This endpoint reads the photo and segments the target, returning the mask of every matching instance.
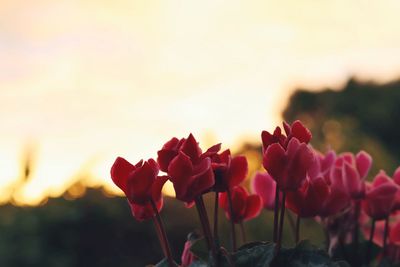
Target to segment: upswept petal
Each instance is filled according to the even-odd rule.
[[[123,158],[118,156],[111,168],[110,174],[113,181],[126,195],[127,189],[127,179],[130,173],[136,169],[136,167]]]
[[[361,179],[365,179],[366,177],[367,176],[372,164],[372,158],[369,154],[364,151],[360,151],[356,156],[356,163],[357,169]]]

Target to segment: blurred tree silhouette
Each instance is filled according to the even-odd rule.
[[[312,144],[318,149],[326,150],[329,146],[338,151],[349,151],[356,152],[361,149],[368,151],[374,157],[374,168],[372,174],[375,174],[378,169],[385,169],[390,176],[399,163],[400,157],[400,128],[397,123],[400,116],[400,80],[384,84],[368,83],[360,82],[354,79],[350,79],[343,89],[338,91],[327,89],[317,92],[312,92],[302,89],[295,91],[283,113],[285,120],[292,121],[300,118],[313,132]]]

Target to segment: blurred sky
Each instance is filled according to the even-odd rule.
[[[18,203],[37,203],[46,194],[56,196],[82,173],[91,175],[90,184],[110,183],[109,170],[115,157],[121,155],[134,162],[142,158],[154,157],[164,142],[173,136],[183,137],[192,131],[204,145],[222,141],[226,146],[235,145],[245,137],[257,140],[261,129],[271,130],[275,124],[280,123],[280,114],[289,96],[297,86],[315,89],[324,86],[340,87],[351,75],[383,82],[400,76],[400,26],[399,19],[400,1],[340,1],[291,0],[275,1],[228,1],[210,0],[206,1],[60,0],[0,0],[0,202],[5,200],[13,183],[21,174],[21,160],[26,146],[33,147],[36,155],[32,179],[27,185],[16,193]]]

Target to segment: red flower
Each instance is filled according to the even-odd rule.
[[[232,188],[240,184],[246,177],[248,170],[248,165],[246,157],[242,156],[238,156],[232,157],[229,149],[228,149],[219,154],[215,154],[212,158],[212,167],[214,172],[215,180],[215,184],[214,188],[216,192],[223,192],[228,190],[228,188]]]
[[[144,220],[154,216],[154,213],[150,202],[153,201],[159,209],[161,209],[162,203],[162,196],[161,191],[164,184],[167,180],[167,176],[157,176],[158,172],[158,165],[153,159],[143,162],[143,160],[139,161],[135,166],[119,156],[115,161],[111,169],[111,176],[113,181],[125,194],[128,200],[135,218],[139,220]]]
[[[272,135],[267,131],[262,131],[261,135],[263,146],[263,151],[265,152],[269,146],[273,144],[278,143],[285,148],[289,142],[293,137],[298,139],[302,143],[308,144],[312,137],[311,133],[298,119],[291,125],[285,122],[283,122],[284,129],[287,136],[283,135],[280,127],[276,127]]]
[[[252,192],[255,193],[260,196],[263,202],[263,204],[264,208],[272,210],[274,209],[275,201],[276,182],[275,181],[268,173],[263,173],[257,172],[254,177],[252,181]]]
[[[320,177],[314,179],[306,179],[305,183],[299,190],[295,191],[291,191],[287,192],[286,206],[290,209],[296,214],[301,217],[313,217],[317,215],[320,211],[324,202],[327,198],[329,193],[329,187],[324,178]]]
[[[158,156],[157,161],[160,167],[161,171],[166,172],[168,171],[168,167],[170,163],[178,154],[181,147],[183,143],[186,139],[184,138],[180,139],[180,140],[175,137],[173,137],[173,138],[163,145],[162,149],[157,152]]]
[[[389,216],[392,210],[395,200],[396,194],[398,189],[390,177],[388,177],[384,171],[380,171],[371,184],[367,186],[367,191],[366,196],[363,202],[363,208],[366,214],[372,218],[376,220],[380,220],[384,219]]]
[[[264,151],[272,144],[277,143],[281,144],[283,147],[285,144],[286,136],[281,133],[281,129],[280,127],[276,127],[273,134],[271,134],[267,131],[262,131],[261,138],[262,138],[263,150]]]
[[[286,133],[287,137],[287,142],[289,142],[291,138],[295,137],[296,138],[302,143],[304,143],[308,144],[311,140],[312,136],[311,132],[298,120],[297,120],[293,122],[291,126],[287,123],[283,122],[284,129]]]
[[[225,192],[220,194],[219,204],[223,208],[228,219],[233,220],[233,222],[238,223],[249,220],[258,216],[261,211],[262,207],[262,201],[259,195],[249,195],[246,189],[242,186],[238,186],[233,188],[231,192],[232,202],[233,216],[231,218],[229,205],[228,194]]]
[[[336,167],[342,168],[342,175],[343,185],[347,192],[349,196],[353,199],[360,199],[364,198],[365,194],[365,180],[372,164],[372,159],[370,155],[364,151],[360,151],[355,157],[352,153],[344,153],[338,157],[335,163]]]
[[[304,143],[300,143],[297,138],[292,138],[289,142],[288,146],[286,150],[278,143],[273,144],[268,147],[263,156],[263,166],[274,179],[277,183],[279,189],[283,191],[294,190],[300,188],[306,178],[307,172],[313,163],[314,159],[314,154],[311,148]]]
[[[168,167],[169,180],[173,183],[177,199],[187,202],[192,202],[197,197],[211,189],[215,183],[214,174],[211,165],[211,161],[210,157],[214,156],[220,148],[220,144],[215,145],[203,153],[194,137],[191,133],[188,138],[184,141],[180,147],[178,155],[173,158]]]
[[[133,217],[137,219],[139,221],[144,221],[149,219],[155,216],[155,214],[152,206],[150,202],[144,205],[138,205],[128,200],[128,202],[130,206]],[[156,204],[157,210],[159,211],[162,209],[163,205],[163,199],[161,198]]]

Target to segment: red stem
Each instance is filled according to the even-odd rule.
[[[354,260],[356,267],[358,264],[358,252],[359,234],[359,220],[361,209],[361,201],[359,200],[355,200],[355,206],[354,221],[355,225],[354,229],[353,238],[354,250],[355,260]]]
[[[386,254],[387,250],[387,240],[389,232],[389,218],[388,216],[385,220],[384,232],[383,247],[383,255],[384,257],[388,254]]]
[[[173,260],[171,251],[167,236],[162,221],[155,203],[153,199],[151,199],[150,202],[154,211],[155,215],[154,219],[156,227],[158,228],[157,232],[158,232],[161,238],[161,245],[164,251],[164,253],[170,267],[174,267],[175,265]]]
[[[234,213],[232,201],[232,197],[229,187],[227,191],[228,197],[228,201],[230,216],[231,230],[232,248],[233,252],[235,252],[237,248],[236,240],[236,236],[234,218]]]
[[[279,229],[278,240],[276,254],[280,254],[279,253],[281,246],[283,234],[284,217],[285,213],[285,206],[286,194],[283,190],[282,195],[282,202],[280,216]]]
[[[214,234],[214,238],[215,242],[219,243],[218,228],[218,218],[219,200],[219,193],[217,192],[215,192],[215,198],[214,215],[214,229],[213,227]]]
[[[367,246],[366,262],[367,266],[369,266],[370,260],[373,241],[374,234],[375,230],[375,221],[373,218],[370,233],[368,247]]]
[[[215,266],[217,265],[217,253],[216,249],[215,244],[213,241],[213,239],[207,213],[202,196],[201,194],[195,201],[196,205],[199,215],[200,220],[202,225],[203,231],[208,247],[212,254]]]
[[[274,216],[274,220],[273,235],[273,242],[276,243],[278,239],[278,226],[279,208],[279,190],[278,186],[276,186],[275,195]]]

